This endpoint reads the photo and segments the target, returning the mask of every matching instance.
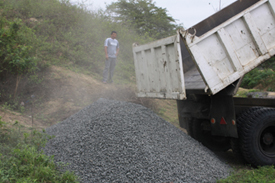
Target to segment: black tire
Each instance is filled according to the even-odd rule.
[[[243,155],[241,150],[240,145],[239,139],[235,138],[231,138],[230,144],[231,142],[231,148],[233,152],[233,154],[236,160],[241,163],[244,164],[246,164],[247,163]]]
[[[245,111],[236,117],[237,128],[238,130],[238,135],[239,137],[241,136],[240,134],[242,130],[243,126],[243,124],[245,124],[246,119],[248,119],[251,115],[253,113],[258,110],[263,109],[262,107],[253,107]],[[242,153],[240,141],[240,138],[235,138],[231,138],[231,148],[236,159],[240,162],[246,164],[244,163],[248,163],[247,162],[244,157]]]
[[[240,140],[241,150],[244,157],[247,162],[256,167],[266,165],[275,165],[275,109],[267,109],[263,108],[250,113],[250,114],[245,121],[243,121],[242,127],[240,133]]]
[[[193,133],[193,138],[200,142],[205,146],[211,150],[214,151],[225,151],[229,150],[231,146],[230,143],[230,138],[226,137],[217,136],[213,136],[211,133],[211,130],[209,130],[210,126],[210,121],[206,120],[199,119],[195,119],[193,122],[192,127]]]

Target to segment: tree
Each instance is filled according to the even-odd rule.
[[[0,20],[0,77],[3,73],[7,73],[11,74],[16,75],[16,84],[14,94],[14,98],[16,97],[18,86],[22,75],[28,73],[35,72],[37,64],[37,60],[34,56],[35,52],[35,48],[30,45],[35,41],[36,37],[32,29],[29,28],[23,24],[21,19],[17,19],[13,21],[8,21],[5,17],[1,17]]]
[[[143,35],[147,35],[153,38],[159,39],[171,35],[175,34],[175,29],[179,27],[179,26],[175,24],[175,19],[168,15],[166,8],[161,8],[156,6],[154,0],[119,0],[116,2],[114,2],[107,6],[106,11],[107,15],[114,21],[118,23],[125,23],[132,27],[136,30],[138,34]]]

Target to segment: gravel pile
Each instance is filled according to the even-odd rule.
[[[56,162],[63,162],[71,164],[67,167],[76,173],[84,183],[103,182],[175,182],[214,182],[218,179],[227,177],[229,175],[230,167],[220,160],[209,150],[177,128],[156,115],[156,114],[147,108],[136,104],[103,99],[99,99],[98,101],[78,112],[62,122],[52,126],[45,130],[48,134],[57,136],[48,142],[44,150],[45,154],[50,155],[54,155]]]

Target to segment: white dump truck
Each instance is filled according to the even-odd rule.
[[[225,151],[231,148],[238,155],[254,166],[275,164],[275,99],[253,98],[239,98],[234,96],[239,88],[243,76],[263,62],[275,55],[275,0],[239,0],[187,30],[178,30],[176,35],[143,45],[133,44],[133,50],[138,96],[145,97],[177,100],[178,114],[180,126],[186,129],[188,134],[212,150]]]

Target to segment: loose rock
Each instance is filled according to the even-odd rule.
[[[229,175],[230,167],[226,164],[218,159],[216,155],[180,130],[158,116],[154,112],[143,106],[131,103],[103,99],[99,99],[98,101],[78,112],[62,122],[45,129],[47,133],[56,137],[49,140],[44,150],[45,154],[54,156],[56,162],[70,163],[67,168],[75,172],[81,179],[82,183],[101,182],[187,182],[214,182],[218,179],[224,178]]]

